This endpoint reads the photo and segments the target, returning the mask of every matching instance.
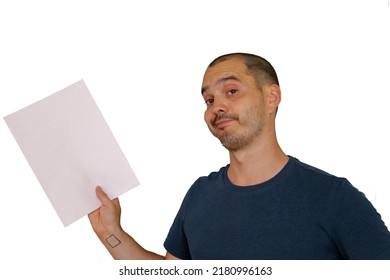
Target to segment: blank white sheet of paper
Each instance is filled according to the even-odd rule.
[[[135,175],[83,80],[78,82],[4,118],[8,126],[63,224],[67,226],[99,207],[100,203],[95,194],[95,187],[100,184],[111,199],[121,195],[139,184]]]

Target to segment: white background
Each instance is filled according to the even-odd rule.
[[[286,0],[260,1],[241,0],[191,1],[168,0],[130,1],[0,1],[0,116],[4,117],[83,78],[141,183],[139,187],[121,196],[123,226],[143,247],[164,255],[163,243],[183,197],[195,179],[228,164],[228,154],[210,134],[203,120],[204,105],[200,92],[203,73],[209,62],[221,54],[233,52],[250,52],[263,56],[273,64],[279,76],[283,95],[277,118],[277,130],[279,141],[285,152],[305,162],[339,176],[346,177],[367,196],[381,214],[386,224],[390,224],[390,194],[388,177],[390,152],[389,120],[390,68],[390,9],[388,0],[290,1]],[[101,279],[95,264],[104,266],[111,258],[95,236],[86,217],[66,228],[60,222],[4,121],[0,121],[0,175],[1,197],[0,207],[1,223],[0,238],[1,274],[15,276],[56,275],[56,279],[67,279],[72,270]],[[23,266],[12,260],[23,260]],[[117,270],[112,270],[112,280]]]

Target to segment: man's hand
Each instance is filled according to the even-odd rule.
[[[96,194],[98,198],[101,202],[102,206],[89,214],[88,216],[94,231],[99,238],[103,239],[115,232],[122,230],[121,228],[120,221],[121,209],[118,198],[110,200],[106,193],[102,190],[100,186],[96,186]]]
[[[99,185],[96,189],[96,194],[98,198],[102,203],[101,207],[90,213],[88,216],[94,231],[98,237],[114,259],[130,260],[131,259],[146,259],[163,260],[165,257],[146,250],[142,247],[129,235],[121,228],[120,219],[121,213],[121,209],[118,198],[111,200]],[[166,255],[166,259],[176,259],[175,257],[168,253]]]

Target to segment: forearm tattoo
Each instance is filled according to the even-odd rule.
[[[107,243],[112,247],[110,248],[114,248],[118,246],[121,242],[113,233],[112,235],[111,235],[105,239]]]

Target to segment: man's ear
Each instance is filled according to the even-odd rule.
[[[267,102],[268,113],[274,113],[276,114],[277,109],[281,101],[281,92],[280,87],[276,84],[272,84],[267,86],[266,87],[267,99],[266,103]]]

